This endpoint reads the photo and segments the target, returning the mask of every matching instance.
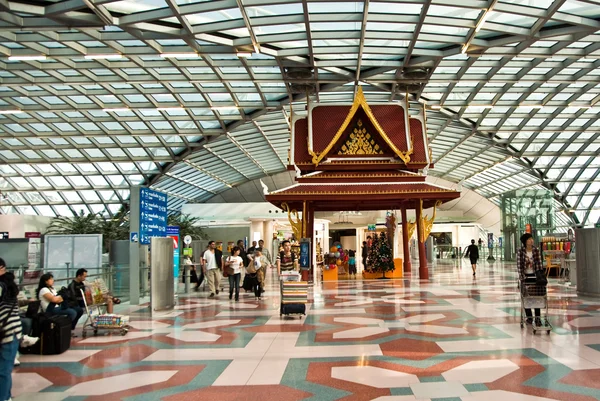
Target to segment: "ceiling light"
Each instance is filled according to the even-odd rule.
[[[212,106],[211,109],[212,110],[218,111],[231,110],[237,110],[240,108],[236,106]]]
[[[469,45],[468,43],[467,43],[463,45],[461,49],[461,54],[465,54],[467,52]]]
[[[18,114],[23,113],[23,111],[18,109],[7,109],[5,110],[0,110],[0,114]]]
[[[183,107],[157,107],[156,110],[159,111],[183,111],[186,109]]]
[[[485,11],[484,15],[483,16],[479,22],[476,27],[475,32],[479,32],[486,21],[490,12],[491,11]]]
[[[162,53],[161,52],[160,57],[165,58],[198,58],[200,57],[198,53],[194,52],[188,52],[186,53]]]
[[[31,61],[46,60],[48,56],[44,55],[30,55],[26,56],[9,56],[8,59],[10,61]]]
[[[126,107],[122,107],[124,108],[104,108],[103,111],[106,112],[123,112],[130,111],[130,109]]]
[[[100,59],[121,59],[123,56],[120,54],[89,54],[84,56],[84,58],[89,60]]]
[[[438,104],[435,104],[430,106],[431,109],[439,110],[443,107],[442,106]]]
[[[248,58],[252,56],[252,53],[250,52],[237,52],[237,57],[244,58]]]

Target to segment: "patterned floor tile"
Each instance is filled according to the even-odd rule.
[[[279,316],[279,282],[272,274],[267,281],[267,299],[257,302],[252,294],[242,292],[240,302],[231,302],[226,291],[209,300],[205,291],[178,296],[176,310],[151,315],[147,304],[138,306],[118,305],[117,311],[131,316],[131,331],[125,336],[112,334],[73,340],[71,349],[62,355],[21,355],[22,365],[14,370],[14,400],[118,401],[247,400],[259,397],[261,401],[277,400],[414,401],[418,400],[473,401],[587,401],[600,400],[600,315],[597,300],[578,298],[573,288],[551,279],[548,290],[549,320],[554,327],[550,334],[533,334],[530,327],[520,328],[520,296],[517,290],[515,265],[508,263],[480,264],[476,279],[471,276],[469,264],[462,260],[440,261],[430,269],[431,282],[408,278],[400,280],[317,282],[311,290],[306,317],[288,318]]]

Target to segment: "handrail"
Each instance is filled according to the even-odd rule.
[[[99,277],[101,276],[103,277],[107,275],[114,275],[114,272],[110,273],[109,272],[105,273],[88,275],[87,278]],[[55,284],[56,282],[67,281],[71,281],[75,279],[77,277],[72,277],[70,278],[59,278],[54,280]],[[32,283],[24,284],[22,283],[17,285],[19,288],[23,288],[29,286],[36,285],[36,283]]]

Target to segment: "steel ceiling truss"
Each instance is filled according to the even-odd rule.
[[[111,215],[126,201],[130,184],[147,184],[171,194],[169,208],[175,210],[185,202],[202,201],[241,183],[285,170],[289,140],[289,105],[302,114],[307,94],[314,101],[350,101],[357,85],[363,85],[369,101],[386,101],[404,98],[397,84],[414,83],[397,72],[410,67],[423,67],[432,71],[425,86],[410,98],[415,113],[423,102],[441,109],[428,111],[428,127],[436,169],[432,173],[464,184],[493,200],[506,191],[534,186],[552,189],[566,212],[579,223],[593,223],[600,218],[598,193],[600,114],[600,7],[597,1],[540,0],[538,7],[510,1],[444,0],[337,2],[267,0],[161,1],[62,0],[51,3],[2,0],[0,4],[0,111],[21,110],[21,114],[0,114],[1,210],[59,215],[79,212],[79,206]],[[290,79],[285,72],[292,67],[313,71],[309,79]],[[293,93],[289,87],[293,83],[314,85],[315,93]],[[8,56],[46,55],[46,60],[10,61]],[[89,57],[110,54],[122,55],[119,59]],[[251,58],[238,58],[238,52],[254,52]],[[169,53],[185,53],[189,56],[169,57]]]

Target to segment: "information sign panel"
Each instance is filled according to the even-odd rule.
[[[167,224],[167,195],[147,188],[140,188],[140,208],[139,231],[139,244],[150,244],[150,237],[165,237]]]

